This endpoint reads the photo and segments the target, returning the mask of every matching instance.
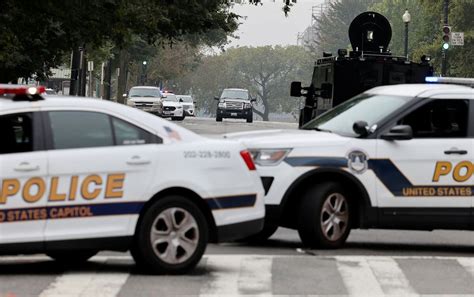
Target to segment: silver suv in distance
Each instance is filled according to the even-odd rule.
[[[159,116],[162,116],[163,107],[162,98],[161,100],[162,95],[160,90],[158,87],[148,86],[135,86],[130,89],[129,93],[124,95],[127,99],[127,105],[133,107],[140,109],[144,111],[152,113]]]

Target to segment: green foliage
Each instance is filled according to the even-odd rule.
[[[402,16],[407,7],[412,17],[412,21],[409,25],[409,56],[413,61],[418,61],[422,55],[430,55],[436,72],[440,74],[442,54],[442,27],[444,22],[443,11],[443,0],[410,0],[406,1],[398,0],[384,0],[371,7],[376,11],[386,16],[391,23],[393,32],[391,47],[393,52],[397,54],[402,54],[403,50],[405,34]],[[448,76],[474,77],[474,67],[472,66],[474,62],[474,21],[472,17],[474,13],[474,1],[468,0],[451,0],[449,10],[449,22],[453,32],[465,32],[465,46],[451,46],[448,52]]]
[[[204,57],[201,65],[187,77],[177,82],[182,90],[185,85],[189,87],[196,98],[200,107],[214,113],[216,104],[213,98],[221,93],[224,88],[248,88],[253,97],[257,99],[257,106],[254,112],[267,121],[270,112],[292,112],[296,110],[297,101],[289,96],[290,82],[296,80],[310,80],[313,62],[309,54],[301,47],[294,46],[280,47],[265,46],[263,47],[246,47],[232,48],[220,55]]]
[[[0,12],[0,82],[14,81],[19,77],[29,77],[35,74],[41,79],[48,75],[48,70],[60,64],[63,57],[74,48],[83,45],[94,50],[110,42],[121,48],[127,48],[133,43],[136,36],[150,44],[189,35],[197,34],[196,42],[220,43],[231,32],[237,28],[237,16],[229,12],[225,1],[217,0],[208,0],[204,1],[194,0],[183,1],[163,0],[83,0],[79,1],[47,0],[36,1],[30,0],[19,1],[13,0],[3,0]],[[211,35],[206,34],[213,31]]]

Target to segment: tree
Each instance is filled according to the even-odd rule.
[[[119,50],[127,48],[134,36],[138,36],[150,44],[163,42],[186,35],[196,34],[201,35],[211,31],[221,30],[226,35],[237,28],[237,15],[228,11],[226,2],[219,0],[201,1],[197,0],[179,1],[159,0],[155,1],[137,0],[98,0],[64,1],[60,0],[26,1],[4,0],[0,12],[0,81],[13,81],[19,77],[29,77],[35,74],[40,78],[47,76],[49,68],[59,65],[65,53],[83,45],[93,49],[109,41],[114,43]]]

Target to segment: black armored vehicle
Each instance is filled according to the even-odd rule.
[[[388,48],[392,35],[390,23],[383,15],[375,12],[364,12],[356,17],[352,22],[349,28],[349,34],[352,50],[348,53],[346,49],[339,49],[336,56],[329,53],[324,53],[322,58],[316,61],[312,78],[312,84],[308,87],[302,87],[300,82],[292,82],[291,87],[291,96],[297,97],[306,96],[305,105],[300,111],[299,125],[301,126],[320,114],[360,93],[377,86],[407,83],[425,83],[425,77],[433,75],[433,69],[429,62],[429,57],[423,56],[420,62],[409,61],[406,56],[396,56],[391,53]]]

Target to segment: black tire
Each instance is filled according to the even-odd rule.
[[[206,219],[199,208],[195,204],[184,197],[180,196],[169,196],[155,202],[146,212],[140,220],[135,236],[133,245],[131,249],[131,253],[137,265],[145,271],[152,274],[182,274],[188,272],[196,266],[202,257],[207,245],[209,235],[209,231]],[[186,231],[175,229],[175,226],[169,226],[165,221],[166,214],[170,214],[176,222],[181,216],[182,220],[178,225],[183,224],[184,221],[192,223],[193,228]],[[168,242],[164,241],[154,247],[152,243],[152,236],[164,236],[168,238]],[[185,251],[183,239],[193,248],[189,254]],[[175,262],[164,260],[169,252]],[[152,235],[152,228],[156,228],[154,234],[162,231],[162,235]],[[169,242],[171,236],[173,245]],[[170,231],[168,235],[165,235],[166,231]],[[170,247],[176,252],[173,254]],[[177,210],[173,215],[173,210]],[[188,218],[192,217],[193,221]]]
[[[248,123],[252,123],[253,122],[253,118],[251,115],[249,118],[248,116],[246,120],[247,122]]]
[[[309,247],[316,248],[333,249],[341,247],[345,242],[351,230],[351,205],[348,193],[344,189],[341,185],[335,182],[326,182],[317,184],[307,190],[303,197],[299,210],[298,233],[304,245]],[[323,229],[323,222],[329,222],[325,232]],[[340,206],[336,206],[340,203]]]
[[[222,117],[217,116],[216,119],[217,122],[222,122]]]
[[[258,233],[241,240],[242,242],[259,243],[265,242],[267,240],[276,232],[279,226],[276,224],[265,222],[263,229]]]
[[[81,264],[87,262],[87,261],[98,253],[98,251],[94,250],[85,250],[83,251],[51,251],[46,253],[46,255],[58,262],[65,264],[74,265]]]

